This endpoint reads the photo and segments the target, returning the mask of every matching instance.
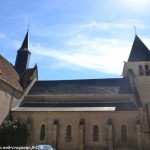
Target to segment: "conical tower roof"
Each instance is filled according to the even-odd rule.
[[[19,50],[28,50],[29,42],[29,35],[28,30],[25,36],[24,40]]]
[[[143,61],[150,61],[150,52],[149,50],[137,35],[135,35],[135,37],[132,47],[128,60],[128,62]]]

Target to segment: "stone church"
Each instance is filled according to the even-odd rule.
[[[1,56],[0,57],[0,97],[1,95],[0,104],[1,123],[4,118],[10,117],[14,119],[18,119],[27,124],[29,132],[28,145],[31,146],[41,144],[50,144],[57,150],[150,150],[150,51],[136,34],[135,37],[128,60],[124,64],[122,78],[100,79],[65,80],[50,80],[48,81],[38,80],[38,70],[36,64],[34,68],[28,68],[30,54],[31,54],[28,48],[29,41],[28,40],[28,32],[27,32],[22,45],[17,53],[16,62],[14,66]]]

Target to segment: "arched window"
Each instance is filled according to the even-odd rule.
[[[79,133],[80,137],[79,135],[80,141],[81,139],[84,144],[85,142],[85,120],[84,119],[80,119],[79,125],[79,129],[80,135]]]
[[[150,75],[149,66],[147,65],[145,65],[145,73],[148,77]]]
[[[71,136],[72,132],[71,134],[72,130],[71,125],[67,125],[66,132],[66,142],[71,142],[71,138],[72,140]]]
[[[40,139],[41,141],[45,140],[45,124],[42,124],[41,126],[40,135]]]
[[[142,66],[140,64],[139,69],[139,75],[142,76],[144,75],[144,72]]]
[[[99,140],[99,127],[96,125],[94,125],[93,128],[93,142],[98,142]]]
[[[127,130],[126,125],[122,125],[121,128],[121,136],[122,142],[127,142]]]

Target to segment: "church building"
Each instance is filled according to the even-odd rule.
[[[0,61],[6,65],[9,72],[5,72],[0,62],[0,82],[2,99],[0,101],[2,107],[4,101],[7,102],[7,106],[8,106],[2,119],[8,115],[10,110],[10,116],[14,119],[18,119],[27,124],[29,132],[28,142],[28,146],[43,144],[49,144],[57,150],[150,150],[150,51],[136,34],[135,37],[128,60],[124,64],[123,71],[123,75],[121,78],[99,79],[63,80],[50,80],[48,81],[38,80],[38,76],[37,65],[33,68],[28,68],[29,60],[31,53],[28,49],[28,31],[21,47],[18,51],[15,66],[11,65],[6,59],[0,56]]]

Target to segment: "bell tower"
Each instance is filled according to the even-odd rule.
[[[17,52],[16,60],[15,64],[15,68],[17,72],[18,72],[20,76],[27,70],[29,64],[30,54],[31,54],[28,48],[29,42],[29,35],[28,30],[25,36],[24,40],[20,48]]]
[[[150,59],[150,52],[149,50],[139,37],[136,34],[135,37],[131,51],[127,62],[124,63],[123,76],[125,78],[129,78],[132,90],[135,96],[136,101],[139,107],[140,106],[148,104],[146,103],[150,104],[149,98],[150,96]]]
[[[131,51],[127,62],[125,62],[123,72],[123,76],[126,77],[128,76],[128,72],[129,70],[133,72],[135,76],[149,76],[150,74],[150,52],[148,48],[146,46],[136,34],[135,37]]]

